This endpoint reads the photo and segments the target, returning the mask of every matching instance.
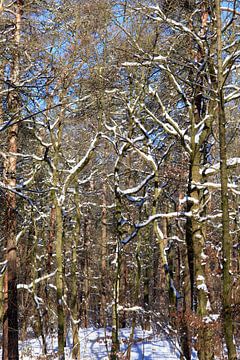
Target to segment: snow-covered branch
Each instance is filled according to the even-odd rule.
[[[101,136],[101,133],[97,133],[86,153],[82,159],[69,171],[69,175],[66,178],[62,189],[62,193],[59,199],[59,201],[62,205],[63,203],[69,186],[74,179],[83,169],[89,162],[91,158],[96,147],[98,141]]]
[[[118,190],[121,194],[126,196],[129,195],[135,194],[137,193],[144,188],[145,185],[154,177],[154,173],[152,173],[146,177],[140,184],[132,188],[131,188],[124,190],[118,188]]]
[[[216,164],[209,166],[209,165],[201,170],[201,174],[205,176],[209,176],[217,174],[220,170],[220,163],[216,163]],[[240,158],[238,157],[234,157],[236,158],[231,158],[227,160],[227,169],[229,170],[233,169],[239,165],[240,165]]]
[[[31,283],[27,285],[28,284],[21,284],[21,283],[17,285],[17,288],[20,289],[25,289],[31,292],[33,287],[37,284],[41,282],[49,279],[50,278],[54,277],[56,274],[57,270],[53,271],[52,273],[48,274],[36,279]]]

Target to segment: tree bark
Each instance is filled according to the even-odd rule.
[[[222,223],[222,240],[223,262],[223,323],[225,339],[228,352],[228,360],[237,360],[236,347],[234,343],[234,337],[232,313],[232,289],[231,268],[231,264],[232,242],[230,232],[229,210],[228,191],[227,157],[226,134],[226,122],[223,87],[224,83],[222,53],[222,25],[221,16],[222,16],[220,7],[221,3],[220,0],[215,1],[216,6],[217,28],[217,51],[218,73],[218,114],[219,136],[220,158],[221,195]]]
[[[64,294],[63,287],[63,266],[62,262],[63,240],[63,227],[62,210],[58,203],[57,199],[55,200],[56,218],[56,251],[57,273],[56,277],[57,295],[57,306],[58,328],[58,354],[59,360],[64,360],[64,347],[65,341],[64,332],[65,318],[64,313],[63,298]]]
[[[75,186],[75,191],[74,198],[76,209],[76,223],[72,248],[72,266],[71,270],[72,274],[72,293],[71,300],[72,322],[73,344],[72,356],[73,360],[77,360],[80,359],[80,343],[78,334],[79,326],[79,322],[78,318],[79,314],[78,297],[78,280],[77,271],[78,267],[77,260],[77,249],[79,244],[80,236],[80,221],[81,217],[80,206],[80,201],[78,193],[78,184],[76,179]]]
[[[119,167],[118,169],[120,159],[119,157],[116,163],[114,171],[115,179],[115,198],[116,206],[115,210],[116,224],[117,231],[116,232],[116,241],[115,254],[114,265],[115,269],[114,274],[113,295],[112,316],[112,337],[111,360],[115,360],[119,357],[117,354],[120,348],[119,337],[119,304],[120,288],[121,266],[122,244],[121,245],[122,235],[121,225],[122,217],[122,213],[121,196],[118,190],[119,186]]]
[[[4,281],[4,305],[3,328],[3,360],[16,360],[19,358],[18,347],[18,305],[17,282],[17,252],[16,233],[17,229],[16,208],[16,194],[10,191],[6,194],[7,214],[6,226],[7,242],[7,253],[6,257],[7,263],[7,268]],[[22,19],[22,9],[24,2],[23,0],[16,0],[16,16],[15,41],[15,52],[13,55],[13,62],[11,80],[14,85],[17,85],[19,80],[20,62],[20,52],[19,48],[20,42],[20,35]],[[15,188],[16,184],[16,175],[17,165],[16,156],[8,155],[4,165],[4,178],[5,184],[11,188]],[[8,153],[17,153],[18,145],[18,134],[19,128],[18,124],[14,124],[9,128],[8,139]],[[18,91],[15,89],[9,93],[8,109],[9,113],[19,115],[20,101]]]
[[[106,327],[106,283],[107,267],[107,263],[106,259],[107,255],[107,188],[105,183],[103,183],[102,205],[102,221],[101,242],[101,295],[100,316],[100,322],[101,326]]]

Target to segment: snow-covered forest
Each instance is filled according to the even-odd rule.
[[[0,0],[0,310],[0,352],[2,360],[37,359],[79,360],[84,359],[163,359],[236,360],[240,358],[240,78],[240,0]]]

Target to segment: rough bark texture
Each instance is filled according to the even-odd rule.
[[[75,183],[75,191],[74,198],[76,209],[76,222],[74,238],[72,248],[72,292],[71,300],[72,322],[73,343],[72,358],[76,360],[80,359],[80,343],[78,334],[79,326],[78,318],[79,316],[78,293],[78,286],[77,271],[78,267],[77,258],[77,250],[80,238],[80,221],[81,217],[80,206],[80,198],[79,200],[77,181]]]
[[[116,212],[117,232],[116,236],[117,236],[116,244],[115,257],[115,270],[114,277],[113,294],[112,317],[112,341],[111,356],[111,360],[118,359],[117,354],[120,348],[119,337],[119,318],[118,309],[119,305],[120,287],[121,263],[121,238],[122,236],[120,227],[121,223],[122,214],[121,203],[121,198],[118,189],[118,169],[116,165],[115,172],[115,190]]]
[[[16,355],[18,358],[18,315],[17,292],[17,258],[16,229],[17,224],[16,217],[16,194],[9,192],[7,194],[7,222],[6,226],[7,242],[7,270],[5,274],[5,286],[4,290],[5,294],[4,326],[3,325],[4,331],[4,359],[16,359]],[[16,186],[16,157],[9,155],[5,169],[5,181],[7,185],[13,188]],[[18,125],[15,125],[10,128],[9,135],[9,152],[17,153],[17,147]],[[8,351],[6,351],[6,346],[8,347]]]
[[[220,0],[216,0],[217,30],[217,47],[218,69],[218,111],[219,133],[220,159],[221,192],[222,223],[222,239],[223,261],[223,316],[225,340],[228,352],[228,359],[233,360],[237,360],[236,349],[234,339],[232,313],[232,290],[231,267],[231,256],[232,244],[230,232],[229,210],[228,193],[227,155],[226,136],[226,121],[224,105],[224,97],[223,88],[224,82],[222,56],[222,32]]]
[[[65,340],[64,333],[65,315],[64,317],[63,297],[64,294],[63,289],[63,266],[62,261],[63,239],[63,227],[62,210],[56,200],[55,204],[56,212],[56,251],[57,273],[56,277],[57,295],[57,306],[58,328],[58,352],[59,360],[64,360],[64,346]]]
[[[47,260],[47,267],[49,274],[51,271],[51,265],[53,252],[53,248],[55,236],[55,224],[56,218],[55,209],[53,206],[50,211],[50,228],[48,241],[47,246],[47,251],[48,255]]]
[[[19,358],[18,349],[18,306],[17,283],[17,253],[16,234],[17,230],[16,207],[16,194],[9,191],[6,195],[6,205],[7,203],[6,220],[7,248],[7,253],[6,257],[7,261],[7,268],[4,281],[4,305],[3,328],[3,360],[16,360]],[[19,78],[20,56],[19,48],[20,40],[20,34],[22,19],[22,7],[24,2],[21,0],[16,1],[16,17],[15,40],[15,47],[13,57],[13,61],[11,79],[13,84],[17,85]],[[4,180],[6,185],[11,188],[15,188],[16,184],[16,178],[17,162],[16,157],[12,155],[8,155],[4,165]],[[8,139],[8,153],[16,153],[18,148],[18,133],[19,129],[18,124],[14,124],[9,128]],[[10,114],[19,114],[20,102],[18,91],[15,89],[9,93],[8,110]]]
[[[105,291],[107,276],[106,278],[107,272],[107,264],[106,260],[107,252],[107,190],[106,185],[107,184],[103,183],[102,205],[102,222],[101,243],[101,268],[102,272],[101,287],[101,295],[100,316],[100,322],[101,326],[106,327],[106,313],[105,315],[106,309],[106,289]]]

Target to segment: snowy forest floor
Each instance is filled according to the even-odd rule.
[[[136,328],[134,336],[134,341],[131,347],[131,360],[175,360],[180,359],[179,345],[177,341],[163,334],[156,333],[152,331],[145,331],[139,328]],[[81,347],[80,358],[82,360],[108,360],[109,358],[111,347],[111,328],[105,329],[87,328],[79,330],[79,335]],[[34,338],[30,336],[27,340],[19,342],[20,360],[44,360],[57,359],[57,336],[47,338],[47,356],[43,356],[43,350],[41,338]],[[128,348],[131,329],[127,328],[120,330],[120,350],[119,359],[123,360],[126,359],[126,353]],[[72,352],[72,337],[70,332],[66,338],[65,357],[66,360],[72,360],[71,354]],[[196,352],[192,351],[192,360],[197,360],[198,358]],[[227,355],[226,352],[224,356],[216,357],[214,360],[227,359]],[[240,360],[240,348],[238,348],[238,357]],[[0,347],[0,360],[2,356],[2,350]]]
[[[180,358],[177,343],[163,335],[155,334],[150,331],[144,331],[140,329],[135,330],[134,343],[131,349],[131,360],[139,360],[143,359],[148,360],[161,359],[174,360]],[[101,329],[87,328],[89,329],[81,329],[79,333],[81,346],[81,360],[102,359],[108,359],[111,346],[111,333],[110,329],[105,330]],[[42,344],[40,339],[30,339],[19,343],[20,360],[41,359],[45,359],[47,358],[42,356]],[[121,329],[120,334],[122,359],[124,359],[128,345],[128,341],[130,334],[130,329]],[[48,338],[48,355],[47,359],[52,359],[57,358],[57,338]],[[71,334],[68,334],[65,351],[66,360],[71,360],[72,341]],[[192,359],[196,359],[193,353]]]

